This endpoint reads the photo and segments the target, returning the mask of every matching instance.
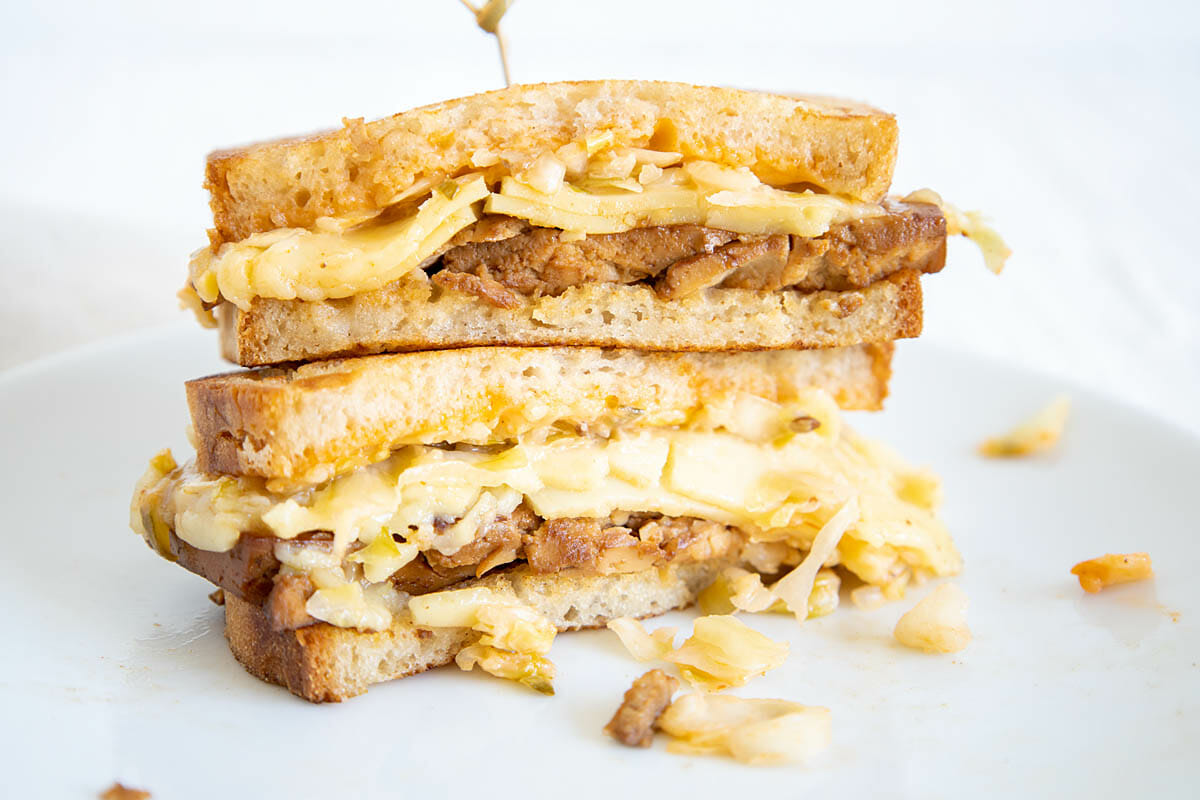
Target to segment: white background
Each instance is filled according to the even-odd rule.
[[[981,6],[923,1],[842,3],[517,0],[505,23],[516,81],[598,77],[639,77],[849,95],[897,113],[902,134],[895,186],[900,192],[929,185],[960,206],[988,210],[1016,252],[1000,280],[985,271],[969,244],[955,242],[949,269],[927,281],[926,337],[946,344],[1038,368],[1066,381],[1092,385],[1200,432],[1200,278],[1195,251],[1200,82],[1200,10],[1190,2],[1006,2]],[[501,82],[494,47],[456,0],[178,3],[120,0],[101,3],[12,3],[0,9],[0,304],[0,368],[101,338],[164,324],[188,325],[174,303],[189,251],[202,244],[209,214],[201,185],[204,154],[215,147],[335,126],[343,116],[382,116],[411,106],[495,87]]]

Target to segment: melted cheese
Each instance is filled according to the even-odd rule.
[[[383,286],[412,271],[442,248],[455,234],[478,219],[474,204],[490,194],[482,175],[471,174],[449,182],[434,192],[413,215],[393,222],[366,224],[343,231],[331,221],[312,230],[285,228],[254,235],[240,242],[223,244],[216,254],[206,248],[194,254],[190,265],[192,286],[203,301],[211,303],[223,298],[246,310],[255,297],[310,300],[346,297]]]
[[[980,250],[987,268],[995,274],[1000,274],[1012,252],[998,232],[987,223],[982,213],[978,211],[962,211],[953,205],[943,200],[937,193],[930,189],[921,189],[911,193],[903,199],[907,202],[935,204],[940,208],[946,220],[948,235],[961,235],[973,241]]]
[[[553,193],[542,192],[514,178],[502,179],[500,191],[489,196],[484,206],[484,212],[523,218],[538,226],[557,228],[579,234],[617,233],[647,226],[690,224],[704,225],[749,235],[790,234],[806,237],[820,237],[833,224],[882,213],[880,206],[854,202],[837,196],[784,191],[760,184],[751,189],[730,190],[718,189],[691,181],[683,185],[648,186],[635,191],[587,191],[565,183]]]
[[[657,225],[700,224],[748,235],[789,234],[816,238],[833,224],[883,213],[882,207],[832,195],[786,191],[762,184],[752,173],[698,160],[662,170],[680,157],[676,154],[624,148],[602,150],[578,170],[569,168],[558,155],[546,153],[527,171],[501,178],[498,192],[491,192],[481,173],[472,173],[442,184],[410,217],[384,223],[384,214],[373,219],[321,220],[312,229],[282,228],[223,245],[214,253],[207,248],[194,253],[190,266],[192,290],[206,304],[225,299],[246,311],[255,297],[312,301],[347,297],[384,286],[415,270],[437,254],[454,235],[478,219],[479,211],[519,218],[538,226],[563,229],[572,239]]]
[[[227,478],[207,479],[186,466],[161,479],[169,485],[150,487],[161,500],[161,513],[182,540],[204,550],[225,551],[235,544],[237,531],[261,531],[287,541],[312,530],[333,531],[335,553],[345,554],[354,541],[366,546],[356,557],[378,581],[420,549],[451,554],[471,540],[479,526],[525,502],[544,519],[582,516],[602,519],[619,510],[709,519],[743,529],[753,541],[779,541],[806,551],[827,521],[853,497],[859,508],[834,557],[869,583],[886,584],[912,569],[939,574],[957,572],[960,558],[935,513],[936,496],[927,473],[910,468],[884,448],[859,437],[840,423],[836,406],[824,392],[814,392],[792,404],[755,405],[757,416],[778,420],[775,427],[753,424],[754,438],[722,428],[711,430],[650,429],[606,439],[568,435],[541,441],[516,442],[496,453],[409,446],[379,462],[292,497],[270,494],[260,480]],[[403,550],[379,545],[379,536],[383,529],[406,533]],[[816,418],[821,424],[811,432],[794,432],[786,422],[800,415]],[[727,418],[745,424],[746,413],[731,413]],[[460,520],[437,533],[435,523]]]

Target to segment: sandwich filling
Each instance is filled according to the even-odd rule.
[[[499,307],[517,307],[528,297],[559,294],[567,288],[588,283],[650,283],[664,300],[683,297],[714,286],[768,291],[860,288],[905,267],[933,273],[943,267],[947,232],[974,237],[995,271],[1008,253],[1002,242],[975,216],[961,214],[928,190],[908,200],[890,198],[876,204],[824,193],[814,187],[774,187],[763,183],[750,171],[645,148],[616,147],[601,137],[543,154],[527,168],[511,174],[498,154],[480,151],[473,160],[480,171],[421,180],[376,214],[320,219],[310,228],[281,228],[198,251],[192,258],[186,298],[207,307],[225,300],[247,311],[255,298],[316,301],[349,297],[404,280],[432,280],[445,289],[473,294]]]
[[[131,523],[159,552],[244,598],[267,604],[278,627],[292,627],[317,621],[367,630],[385,629],[409,598],[519,562],[538,572],[620,573],[715,559],[744,562],[769,575],[800,561],[824,526],[853,499],[856,515],[825,562],[895,595],[911,580],[957,572],[961,560],[937,514],[938,482],[928,472],[912,468],[882,446],[858,436],[841,421],[834,401],[817,389],[781,405],[749,394],[711,399],[696,427],[580,430],[549,429],[493,446],[416,445],[400,448],[384,459],[312,487],[277,493],[260,478],[205,475],[160,453],[137,487]]]

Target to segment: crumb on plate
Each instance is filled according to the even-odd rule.
[[[1009,432],[1000,436],[988,438],[979,447],[979,452],[986,457],[998,458],[1027,456],[1050,450],[1059,440],[1065,427],[1070,411],[1070,399],[1065,396],[1058,396],[1047,406]]]
[[[971,640],[971,634],[966,620],[967,596],[955,583],[941,584],[901,617],[894,629],[894,636],[903,645],[930,653],[951,653],[963,650]]]
[[[1108,554],[1081,562],[1072,567],[1071,573],[1078,577],[1081,586],[1087,593],[1096,593],[1111,585],[1148,579],[1154,575],[1149,555],[1144,552],[1120,554]]]
[[[118,782],[114,782],[112,786],[99,795],[100,800],[150,800],[151,796],[150,792],[144,790],[127,787]]]

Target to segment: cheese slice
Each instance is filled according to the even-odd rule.
[[[192,286],[203,301],[211,303],[223,298],[246,311],[255,297],[309,301],[346,297],[381,287],[414,270],[446,244],[457,232],[479,219],[474,204],[489,195],[488,187],[481,174],[471,174],[443,184],[410,216],[393,222],[372,222],[343,231],[334,225],[320,226],[312,230],[289,228],[256,234],[240,242],[224,244],[215,254],[206,248],[194,254],[190,265]]]

